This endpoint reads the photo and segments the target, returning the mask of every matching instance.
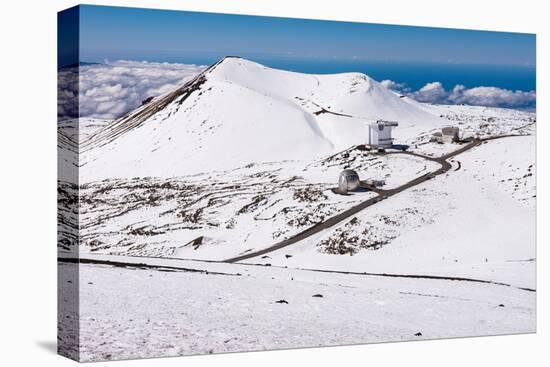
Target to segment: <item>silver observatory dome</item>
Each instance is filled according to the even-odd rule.
[[[348,169],[344,170],[340,173],[338,186],[340,191],[344,193],[350,191],[356,190],[360,185],[360,180],[357,172],[353,170]]]

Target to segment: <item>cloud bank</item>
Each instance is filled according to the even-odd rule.
[[[62,117],[89,117],[107,119],[114,119],[133,109],[139,107],[145,99],[168,92],[176,88],[206,68],[198,65],[128,61],[117,61],[105,63],[81,66],[79,71],[75,68],[62,70],[58,76],[58,115]],[[380,83],[386,88],[408,96],[420,102],[444,104],[462,104],[534,110],[536,106],[536,91],[515,91],[493,87],[482,86],[473,88],[457,85],[449,91],[439,82],[431,82],[414,92],[407,84],[389,80],[384,80]],[[78,95],[79,99],[74,98]]]
[[[151,96],[156,96],[170,91],[181,85],[204,69],[207,66],[202,66],[183,64],[157,63],[129,61],[118,61],[109,63],[80,66],[78,84],[74,81],[75,69],[63,70],[59,76],[59,97],[58,114],[63,116],[72,113],[75,107],[67,101],[78,93],[79,97],[79,112],[81,117],[90,117],[108,119],[116,118],[141,105],[142,101]]]
[[[440,82],[434,82],[428,83],[417,91],[412,91],[403,83],[399,83],[389,80],[385,80],[380,83],[385,87],[389,89],[408,96],[420,102],[443,104],[463,104],[481,106],[510,108],[531,110],[536,108],[536,91],[515,91],[494,87],[489,87],[483,86],[471,88],[467,88],[462,85],[456,85],[452,90],[446,90]]]

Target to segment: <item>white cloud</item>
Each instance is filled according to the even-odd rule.
[[[527,92],[523,91],[514,91],[493,87],[477,87],[468,89],[461,85],[458,85],[453,88],[448,97],[449,101],[456,104],[464,104],[501,107],[518,108],[534,108],[536,105],[536,91],[531,91]]]
[[[394,81],[390,80],[383,80],[379,83],[384,87],[391,90],[402,93],[406,93],[410,92],[410,88],[408,87],[406,83],[398,83]]]
[[[58,73],[58,116],[64,118],[73,118],[78,117],[78,73],[76,68],[70,68]]]
[[[400,83],[390,80],[382,80],[381,85],[388,89],[404,94],[420,102],[446,104],[463,104],[484,106],[526,109],[534,109],[536,106],[536,91],[529,91],[509,90],[496,87],[487,87],[483,86],[471,88],[467,88],[462,85],[457,85],[451,90],[446,90],[441,82],[432,82],[428,83],[417,91],[411,91],[405,83]]]
[[[142,101],[149,97],[160,95],[176,88],[203,70],[205,66],[181,64],[157,63],[129,61],[118,61],[110,63],[80,66],[78,85],[75,81],[75,70],[64,70],[59,74],[59,86],[60,84],[58,112],[61,116],[75,113],[76,107],[70,101],[79,91],[79,108],[80,116],[110,119],[115,118],[141,105]]]
[[[447,91],[443,87],[442,83],[438,82],[432,82],[427,84],[417,91],[410,94],[410,97],[420,102],[438,102],[442,103],[446,99],[448,95]]]

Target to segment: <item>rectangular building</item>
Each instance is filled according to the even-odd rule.
[[[391,133],[392,127],[398,126],[398,123],[394,121],[377,120],[376,122],[369,124],[369,145],[376,147],[381,147],[385,148],[393,146],[393,139]]]

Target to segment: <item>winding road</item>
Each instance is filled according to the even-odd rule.
[[[412,152],[402,151],[386,153],[387,154],[403,154],[418,157],[435,162],[442,166],[438,169],[420,176],[402,185],[395,188],[386,190],[374,187],[362,182],[361,186],[379,194],[375,197],[364,201],[307,229],[289,238],[257,251],[249,252],[226,260],[223,262],[233,263],[261,256],[294,244],[322,231],[338,224],[366,208],[410,188],[418,185],[437,176],[445,173],[453,167],[447,160],[482,144],[487,141],[501,138],[521,135],[504,135],[480,139],[474,139],[460,148],[454,151],[439,157],[432,157]]]

